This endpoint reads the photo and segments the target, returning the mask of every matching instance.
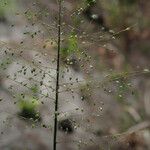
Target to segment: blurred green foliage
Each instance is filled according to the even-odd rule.
[[[74,52],[77,52],[78,50],[78,46],[77,35],[73,32],[71,32],[67,39],[66,46],[66,47],[61,49],[61,53],[63,58],[65,58]]]
[[[32,98],[27,98],[29,99],[25,100],[20,99],[19,104],[18,102],[19,106],[19,107],[22,111],[22,109],[26,109],[30,111],[35,110],[35,108],[38,108],[36,107],[40,104],[39,103],[36,99]]]
[[[1,17],[6,16],[4,15],[8,12],[14,11],[16,8],[16,0],[0,0],[0,17],[3,16]]]
[[[120,130],[123,132],[130,128],[130,127],[135,125],[136,123],[136,122],[131,116],[128,112],[127,112],[123,113],[123,114],[120,119]]]
[[[145,21],[143,20],[148,20],[148,18],[142,16],[141,8],[140,10],[139,8],[140,6],[139,1],[135,0],[113,0],[111,1],[109,0],[109,3],[108,1],[104,1],[103,4],[103,6],[105,10],[107,13],[107,19],[112,29],[113,27],[114,31],[116,29],[122,29],[126,27],[134,26],[134,28],[136,30],[142,26],[144,26],[143,25]],[[137,25],[135,26],[133,25]]]
[[[38,110],[36,110],[39,105],[39,101],[36,99],[32,97],[29,97],[25,99],[20,98],[19,102],[18,103],[19,108],[20,110],[19,115],[24,118],[29,119],[31,119],[35,121],[39,121],[41,120],[40,115],[37,111]]]
[[[92,5],[96,3],[96,0],[85,0],[86,5]]]

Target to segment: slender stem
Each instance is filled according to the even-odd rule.
[[[56,92],[55,105],[54,124],[54,130],[53,145],[53,150],[56,150],[57,140],[57,131],[58,117],[57,119],[58,111],[58,102],[59,96],[58,98],[59,94],[59,79],[60,63],[60,56],[61,40],[61,0],[58,0],[58,5],[59,9],[58,16],[58,44],[57,42],[58,46],[57,58],[57,62],[56,77]]]

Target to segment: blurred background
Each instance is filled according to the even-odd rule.
[[[59,150],[150,150],[150,71],[150,9],[150,1],[145,0],[62,0],[61,25],[61,58],[59,100],[57,148]],[[57,47],[58,29],[58,0],[0,0],[0,105],[0,150],[52,150],[53,136],[55,88],[56,78]]]

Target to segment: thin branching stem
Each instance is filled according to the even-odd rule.
[[[54,124],[54,130],[53,145],[53,150],[54,150],[58,149],[56,148],[57,144],[57,129],[58,117],[57,119],[58,111],[58,107],[59,91],[59,80],[60,64],[60,57],[61,41],[61,0],[58,0],[58,5],[59,9],[58,16],[58,44],[57,42],[58,46],[57,59],[56,77],[56,94],[55,105]]]

